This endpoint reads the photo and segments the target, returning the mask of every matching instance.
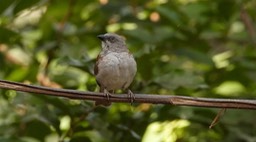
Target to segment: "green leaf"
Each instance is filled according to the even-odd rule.
[[[178,15],[177,11],[171,9],[171,8],[164,6],[160,6],[156,8],[156,9],[159,13],[165,17],[171,22],[175,23],[176,25],[180,25],[182,23],[181,20],[180,16]]]
[[[16,14],[21,11],[23,10],[31,7],[40,1],[41,0],[19,0],[15,6],[14,9],[14,14]]]
[[[0,14],[1,14],[7,9],[11,6],[9,5],[11,5],[17,0],[0,0]]]
[[[20,35],[17,33],[13,31],[6,28],[0,26],[0,43],[14,43],[19,41],[20,39]]]
[[[196,89],[201,87],[204,83],[204,81],[202,77],[195,75],[194,75],[191,73],[180,73],[175,72],[167,74],[157,77],[154,81],[159,84],[163,87],[172,90],[179,88],[177,87],[182,87],[190,89]]]

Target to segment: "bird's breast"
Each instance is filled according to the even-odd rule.
[[[98,72],[96,76],[96,79],[99,84],[103,87],[104,87],[108,90],[124,89],[128,88],[132,81],[136,73],[137,69],[136,63],[132,55],[127,52],[115,53],[117,52],[111,52],[101,57],[100,58],[100,62],[99,60],[97,64],[98,68]]]

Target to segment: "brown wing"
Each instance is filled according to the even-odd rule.
[[[98,67],[100,60],[102,60],[102,57],[99,55],[98,54],[96,61],[96,63],[94,67],[94,75],[96,76],[97,75],[99,70]]]
[[[96,77],[99,71],[99,70],[98,66],[100,62],[102,59],[102,58],[100,54],[97,56],[95,67],[94,65],[94,73],[95,77]],[[103,92],[103,89],[105,88],[101,87],[101,85],[97,79],[96,80],[96,81],[100,88],[100,92]]]

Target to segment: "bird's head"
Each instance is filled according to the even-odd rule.
[[[128,51],[128,50],[125,43],[125,39],[123,37],[113,33],[108,33],[100,35],[96,36],[102,41],[102,50],[105,51],[120,52],[124,52]]]

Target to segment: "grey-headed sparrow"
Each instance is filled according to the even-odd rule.
[[[124,90],[128,88],[132,82],[135,76],[137,69],[136,61],[135,61],[133,56],[129,51],[126,45],[125,40],[124,38],[116,34],[111,33],[107,33],[105,34],[96,36],[101,40],[101,45],[102,49],[97,58],[95,67],[94,68],[94,73],[96,77],[97,82],[100,87],[100,92],[102,92],[107,96],[108,100],[110,96],[110,92],[114,94],[114,91],[118,89],[122,89]],[[108,102],[96,101],[95,104],[98,105],[103,105],[107,106],[111,104],[112,103]],[[131,99],[131,102],[133,102],[135,98],[134,94],[129,90],[128,89],[128,94]]]

